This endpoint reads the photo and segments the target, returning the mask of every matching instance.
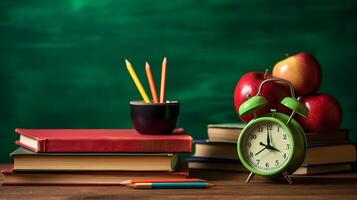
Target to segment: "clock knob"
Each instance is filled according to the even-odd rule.
[[[239,108],[239,115],[242,116],[243,116],[252,112],[256,112],[255,111],[264,107],[268,104],[268,101],[262,96],[254,96],[243,103]]]

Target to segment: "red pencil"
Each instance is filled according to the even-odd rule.
[[[205,182],[205,180],[196,178],[190,178],[186,179],[136,179],[124,181],[120,182],[121,185],[128,185],[138,183],[159,183],[176,182]]]

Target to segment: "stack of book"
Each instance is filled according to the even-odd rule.
[[[142,135],[131,129],[16,129],[15,131],[20,135],[19,140],[16,142],[20,147],[10,154],[14,161],[13,167],[3,169],[3,185],[68,185],[119,185],[123,181],[130,179],[151,178],[184,178],[188,177],[188,168],[183,165],[179,165],[178,156],[179,153],[191,153],[192,137],[185,133],[183,129],[178,129],[171,135]]]
[[[245,172],[246,170],[239,160],[237,152],[237,140],[239,136],[241,131],[244,127],[244,124],[227,123],[225,124],[208,124],[208,140],[194,140],[194,146],[195,152],[192,157],[188,158],[189,166],[190,169],[202,169],[215,170],[234,171]]]
[[[354,168],[356,161],[357,156],[355,144],[350,143],[349,138],[349,129],[337,129],[339,130],[324,132],[313,133],[311,132],[305,133],[308,145],[306,156],[303,164],[298,170],[294,172],[295,175],[299,175],[320,174],[341,172],[350,171]]]
[[[308,146],[306,155],[303,165],[293,174],[297,175],[318,174],[339,172],[352,170],[352,169],[355,164],[357,156],[355,145],[350,143],[348,138],[349,131],[346,129],[339,129],[334,131],[315,133],[305,133],[306,135]],[[247,171],[241,163],[238,157],[236,143],[241,131],[244,127],[244,124],[210,124],[208,127],[208,140],[194,140],[195,151],[194,155],[188,159],[190,169],[204,169],[217,170],[240,171]]]

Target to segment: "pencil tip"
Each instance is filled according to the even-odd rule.
[[[126,58],[125,61],[126,65],[130,65],[130,63]]]
[[[163,59],[163,62],[167,63],[165,62],[167,62],[167,58],[165,56]]]
[[[126,185],[131,184],[131,180],[128,180],[120,182],[121,185]]]
[[[214,187],[216,185],[209,183],[207,183],[207,186],[210,187]]]
[[[151,67],[150,66],[148,62],[145,62],[145,67],[147,68]]]

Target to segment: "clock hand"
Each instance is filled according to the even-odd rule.
[[[276,149],[269,145],[263,144],[265,143],[260,142],[260,145],[265,147],[265,148],[269,150],[272,149],[279,151],[279,150]]]
[[[279,152],[281,151],[272,146],[270,146],[270,149],[272,149]]]
[[[267,145],[270,146],[270,140],[269,131],[267,129]]]
[[[257,155],[266,149],[267,149],[265,146],[264,148],[260,150],[260,151],[255,154],[255,157]]]
[[[267,147],[269,146],[267,145],[262,142],[258,143],[262,146]]]
[[[279,152],[281,151],[279,150],[274,147],[270,145],[265,145],[264,143],[260,142],[259,144],[265,147],[267,148],[265,149],[272,149]]]

